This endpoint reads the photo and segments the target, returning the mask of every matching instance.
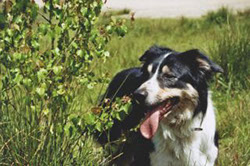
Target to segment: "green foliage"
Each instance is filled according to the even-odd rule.
[[[104,103],[102,103],[102,106],[97,107],[93,107],[91,110],[92,114],[88,114],[87,119],[86,117],[87,123],[84,125],[87,125],[87,129],[88,129],[90,133],[94,134],[97,131],[101,133],[102,132],[108,132],[111,128],[113,125],[113,120],[117,119],[117,120],[121,121],[125,119],[126,116],[130,113],[131,107],[131,98],[127,96],[122,97],[124,98],[117,98],[112,102],[111,103],[111,99],[104,99]]]
[[[0,123],[0,161],[1,165],[70,165],[80,165],[85,163],[87,157],[86,153],[95,153],[85,149],[89,146],[86,139],[90,139],[82,126],[88,128],[92,127],[84,125],[83,119],[69,111],[80,85],[82,86],[87,85],[91,87],[92,84],[103,81],[102,77],[98,79],[92,71],[92,66],[94,61],[101,61],[105,62],[109,55],[105,48],[106,44],[111,40],[111,34],[116,33],[120,36],[124,36],[126,32],[126,28],[121,21],[113,19],[109,24],[96,26],[101,11],[102,1],[98,0],[78,0],[66,1],[62,4],[60,0],[48,0],[42,10],[38,8],[36,4],[30,0],[14,1],[4,2],[4,9],[0,16],[1,29],[0,34]],[[101,159],[96,157],[91,163],[93,164]]]
[[[223,7],[221,8],[217,11],[212,11],[208,13],[208,14],[204,16],[207,23],[212,24],[216,24],[220,25],[225,23],[232,22],[234,18],[231,12],[230,12],[228,8]]]

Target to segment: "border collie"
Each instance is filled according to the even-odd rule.
[[[143,54],[139,60],[143,63],[142,67],[131,68],[120,72],[112,80],[106,92],[105,97],[110,99],[132,94],[133,104],[131,113],[126,117],[124,121],[115,121],[114,126],[108,134],[111,142],[119,138],[123,132],[128,130],[140,124],[140,131],[134,131],[130,133],[130,139],[125,142],[120,151],[123,155],[115,160],[112,165],[133,165],[170,166],[211,166],[215,165],[218,153],[218,140],[216,130],[215,114],[210,92],[208,90],[208,81],[214,72],[223,72],[222,68],[213,62],[199,50],[195,49],[184,52],[177,52],[168,48],[153,46]],[[99,142],[103,143],[107,142],[107,133],[102,133],[99,138]]]

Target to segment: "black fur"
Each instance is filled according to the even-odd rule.
[[[114,155],[118,153],[123,153],[123,155],[110,163],[113,165],[123,165],[124,163],[128,163],[132,166],[143,165],[147,166],[150,163],[149,158],[149,154],[153,149],[153,145],[150,140],[145,139],[139,132],[130,132],[129,136],[129,140],[120,148],[119,147],[117,151]],[[141,68],[132,68],[121,71],[117,74],[113,79],[109,85],[106,92],[103,97],[101,101],[102,106],[105,98],[109,98],[112,102],[115,97],[121,97],[126,95],[131,96],[136,89],[144,82],[146,81],[147,77],[143,75]],[[144,116],[145,107],[141,105],[136,104],[136,102],[132,101],[133,105],[133,109],[129,115],[122,121],[114,120],[114,124],[111,130],[107,132],[103,133],[97,133],[98,137],[98,141],[103,145],[109,141],[111,142],[117,140],[121,135],[123,131],[127,131],[132,128],[139,124],[141,120]],[[109,134],[109,140],[107,139]]]

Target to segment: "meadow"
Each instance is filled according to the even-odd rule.
[[[183,51],[194,48],[198,48],[210,57],[224,69],[224,73],[216,76],[210,84],[217,116],[217,127],[220,135],[219,148],[219,156],[218,165],[223,166],[248,166],[250,163],[250,120],[250,96],[249,92],[250,74],[250,12],[248,11],[232,14],[227,8],[223,8],[218,11],[209,13],[201,18],[197,19],[191,19],[183,17],[176,19],[157,19],[139,18],[134,21],[127,19],[128,32],[124,38],[113,38],[109,44],[107,49],[110,51],[111,57],[105,64],[101,63],[97,63],[94,70],[98,75],[105,74],[110,78],[123,69],[136,66],[140,66],[139,58],[148,48],[154,44],[171,48],[178,51]],[[98,96],[104,92],[106,85],[99,85],[93,90],[82,92],[82,108],[91,107],[97,103]]]
[[[63,112],[61,117],[67,117],[68,119],[62,122],[65,128],[56,128],[52,125],[46,128],[38,125],[47,125],[45,120],[49,112],[35,113],[31,110],[25,111],[26,104],[23,98],[22,90],[18,89],[13,92],[14,100],[18,107],[15,112],[7,109],[0,111],[0,165],[107,165],[112,158],[106,154],[105,150],[97,144],[94,138],[82,131],[80,126],[86,125],[92,108],[97,106],[100,98],[112,77],[118,72],[124,69],[141,65],[138,59],[148,48],[154,44],[171,48],[177,51],[183,51],[195,48],[199,49],[221,66],[225,73],[216,75],[210,84],[211,89],[217,116],[217,126],[220,137],[218,166],[246,166],[250,165],[250,96],[249,92],[250,86],[250,10],[245,11],[232,14],[230,10],[223,8],[215,12],[211,12],[200,18],[193,19],[184,17],[173,19],[161,19],[135,18],[135,20],[121,18],[125,23],[127,27],[127,34],[123,37],[113,36],[106,49],[110,52],[110,56],[105,62],[96,59],[91,66],[95,80],[102,79],[102,81],[86,86],[77,85],[71,89],[75,96],[71,105]],[[114,17],[129,13],[128,8],[124,10],[103,14],[99,20],[99,25],[104,24]],[[41,48],[49,44],[45,38],[41,43]],[[61,120],[54,117],[47,117],[59,124]],[[55,131],[62,133],[59,137],[54,136]]]

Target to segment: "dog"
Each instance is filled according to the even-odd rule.
[[[124,70],[117,74],[113,79],[109,85],[102,101],[106,98],[112,99],[119,97],[132,95],[132,110],[128,116],[122,121],[114,120],[114,125],[109,132],[109,136],[105,133],[100,134],[98,141],[102,144],[106,144],[108,137],[111,142],[118,139],[124,131],[128,131],[132,128],[139,124],[139,130],[130,132],[130,141],[126,141],[120,151],[123,155],[117,157],[111,165],[162,166],[211,166],[215,165],[218,154],[218,135],[216,129],[216,122],[213,104],[211,98],[211,94],[208,88],[208,82],[214,73],[223,72],[222,68],[208,58],[205,54],[198,50],[194,49],[183,52],[178,52],[166,47],[152,46],[139,59],[142,63],[142,67],[136,67]]]

